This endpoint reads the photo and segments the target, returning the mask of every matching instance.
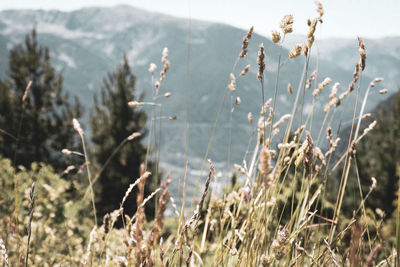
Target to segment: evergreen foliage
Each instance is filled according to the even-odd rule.
[[[357,164],[364,195],[367,193],[371,184],[371,177],[376,177],[377,181],[377,187],[372,193],[367,201],[367,205],[373,209],[378,208],[382,209],[389,215],[394,211],[394,202],[396,198],[395,194],[399,179],[397,169],[400,165],[400,94],[397,94],[388,101],[384,102],[381,106],[383,108],[378,108],[376,119],[377,123],[376,127],[370,132],[368,137],[361,141],[357,146]]]
[[[140,176],[140,164],[145,161],[146,149],[141,142],[146,133],[145,128],[147,117],[145,112],[128,106],[128,102],[135,100],[134,92],[135,88],[135,77],[131,71],[129,64],[125,56],[122,64],[117,66],[116,70],[108,74],[107,78],[103,82],[101,93],[101,103],[96,96],[94,100],[95,104],[90,115],[90,122],[92,134],[92,140],[94,147],[94,161],[103,169],[99,177],[100,189],[101,193],[97,197],[97,205],[99,218],[101,218],[107,213],[119,208],[123,196],[131,183]],[[152,192],[158,187],[159,183],[154,177],[158,177],[153,170],[153,163],[149,163],[147,168],[153,175],[146,180],[145,193],[145,197]],[[136,209],[136,187],[126,201],[124,207],[124,213],[132,215]],[[146,206],[146,213],[152,217],[154,214],[154,200]],[[141,135],[131,140],[127,140],[132,133],[141,133]]]
[[[66,159],[61,151],[64,147],[72,150],[78,146],[77,137],[72,126],[72,118],[79,118],[82,114],[83,110],[77,98],[74,105],[69,104],[69,95],[62,92],[62,74],[56,74],[51,64],[49,51],[47,47],[43,47],[38,44],[35,30],[26,36],[24,45],[18,45],[11,50],[9,56],[9,71],[7,80],[0,80],[0,154],[13,160],[14,165],[21,165],[29,167],[32,162],[44,162],[51,165],[59,172],[66,167]],[[22,100],[28,84],[31,80],[32,83],[24,101]]]

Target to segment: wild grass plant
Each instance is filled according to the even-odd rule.
[[[323,6],[318,2],[318,16],[308,21],[309,31],[304,44],[297,45],[285,56],[282,49],[286,36],[293,31],[293,15],[285,15],[278,30],[272,32],[272,41],[280,47],[273,99],[265,99],[264,76],[265,66],[268,62],[263,44],[259,45],[257,64],[257,77],[260,84],[260,113],[248,115],[249,122],[257,120],[254,129],[255,147],[244,152],[244,161],[234,165],[236,180],[226,187],[222,195],[213,195],[209,187],[215,182],[216,170],[208,155],[225,101],[230,94],[230,113],[229,146],[232,142],[234,107],[241,104],[239,81],[249,70],[250,66],[237,70],[237,63],[247,55],[253,28],[243,37],[242,46],[229,75],[230,80],[220,105],[201,169],[209,162],[206,184],[200,185],[201,174],[198,180],[192,208],[185,207],[187,157],[180,192],[183,200],[179,210],[167,189],[172,180],[166,175],[159,188],[145,199],[144,188],[147,178],[153,175],[146,169],[150,151],[154,145],[159,155],[163,115],[161,99],[171,97],[170,93],[160,94],[169,67],[168,50],[162,52],[163,68],[159,77],[155,77],[156,64],[151,64],[149,71],[152,77],[152,102],[129,102],[133,109],[147,104],[152,106],[146,159],[141,168],[140,175],[121,198],[121,206],[97,221],[93,185],[98,178],[98,174],[92,179],[88,157],[84,142],[83,131],[76,121],[74,125],[83,142],[83,154],[89,182],[87,188],[81,188],[62,179],[47,166],[35,164],[28,170],[12,167],[9,161],[1,159],[1,208],[0,259],[5,266],[33,265],[44,266],[287,266],[398,266],[399,222],[394,223],[379,211],[373,211],[365,206],[366,200],[377,186],[377,179],[372,177],[368,193],[363,196],[355,162],[357,145],[376,125],[375,121],[362,130],[362,121],[368,117],[364,112],[370,89],[380,82],[381,78],[373,79],[366,91],[361,86],[362,74],[367,64],[365,43],[359,36],[360,57],[355,66],[353,77],[346,91],[338,96],[338,83],[333,84],[329,99],[320,98],[318,94],[332,83],[330,78],[319,79],[317,70],[311,73],[310,59],[317,27],[323,22]],[[291,112],[277,119],[275,113],[281,70],[293,58],[302,57],[304,67],[296,90],[288,84],[288,94],[294,94]],[[351,94],[356,94],[354,106],[350,133],[347,140],[341,140],[327,122],[334,120],[333,111]],[[360,191],[358,200],[359,206],[349,217],[342,212],[349,179],[358,179]],[[318,136],[311,136],[316,102],[325,102],[325,116]],[[137,212],[130,216],[124,213],[124,202],[133,190],[137,190]],[[154,221],[146,221],[143,207],[150,201],[157,202]],[[79,189],[78,199],[66,199],[64,194],[72,185]],[[312,112],[304,116],[306,95],[312,95]],[[329,179],[339,179],[339,189],[329,188]],[[346,148],[342,155],[335,150],[340,141]],[[175,212],[170,218],[163,215],[168,206]],[[227,158],[229,174],[232,151],[229,147]],[[128,136],[116,150],[136,136]],[[115,227],[116,220],[122,220],[123,227]],[[17,220],[11,218],[17,207]],[[12,187],[16,176],[19,182]],[[15,187],[15,194],[8,191]],[[171,121],[177,118],[167,116]],[[359,98],[363,98],[360,108]]]

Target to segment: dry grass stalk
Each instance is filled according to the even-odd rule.
[[[141,174],[141,178],[143,175],[143,179],[138,183],[138,191],[136,199],[137,209],[136,214],[136,218],[134,236],[135,241],[136,239],[135,254],[135,266],[140,266],[141,264],[144,260],[144,252],[141,247],[142,245],[141,246],[143,239],[143,234],[142,227],[145,219],[144,208],[141,204],[142,204],[144,197],[144,187],[146,179],[150,176],[145,176],[145,167],[143,163],[142,163],[140,168]]]
[[[208,160],[210,167],[208,176],[206,181],[205,186],[203,193],[194,213],[190,219],[186,222],[181,231],[179,237],[176,242],[173,252],[174,255],[180,249],[182,254],[183,253],[182,248],[184,240],[185,237],[190,226],[193,230],[195,235],[197,231],[198,230],[197,225],[200,219],[201,211],[203,207],[204,201],[207,195],[212,176],[215,172],[215,169],[213,164],[211,160],[209,158]],[[188,257],[186,261],[190,261],[190,257]],[[194,247],[190,247],[191,252],[193,248]]]
[[[249,30],[246,35],[243,39],[242,44],[242,50],[239,56],[241,58],[245,57],[247,55],[248,51],[247,49],[249,40],[251,39],[254,28],[254,26],[252,26]]]
[[[122,208],[122,207],[126,200],[129,195],[135,186],[137,186],[142,180],[143,179],[147,179],[151,174],[151,173],[147,171],[142,176],[135,180],[135,182],[131,184],[125,193],[125,194],[122,200],[120,207]]]
[[[366,261],[364,265],[364,267],[372,267],[376,265],[375,262],[375,258],[376,258],[380,248],[381,248],[381,245],[379,244],[375,246],[369,254]]]
[[[28,234],[27,243],[26,253],[25,264],[26,267],[28,266],[29,251],[31,235],[31,225],[33,217],[33,212],[35,200],[34,193],[35,188],[35,184],[33,181],[30,191],[30,196],[29,215],[29,219],[27,227]]]
[[[23,109],[25,109],[27,104],[28,95],[31,88],[32,82],[33,81],[29,81],[24,92],[24,94],[22,98],[22,105]]]
[[[365,222],[361,219],[358,223],[354,224],[352,228],[351,241],[350,249],[349,254],[350,265],[355,267],[356,266],[360,266],[361,260],[361,253],[362,237],[365,227]]]
[[[147,202],[151,200],[161,189],[162,188],[157,188],[156,190],[151,193],[148,197],[145,198],[147,199],[144,199],[141,205],[143,207],[145,206]]]
[[[153,245],[153,242],[157,242],[161,235],[162,227],[163,229],[164,217],[164,213],[166,209],[167,205],[167,200],[169,192],[168,191],[168,186],[171,181],[170,178],[169,174],[168,174],[163,184],[161,185],[162,193],[158,201],[158,207],[157,211],[153,228],[152,228],[150,236],[148,240],[148,244],[147,246],[149,250]]]
[[[88,263],[90,267],[91,265],[92,267],[92,255],[91,251],[92,246],[95,242],[97,237],[97,226],[95,225],[92,229],[90,233],[90,236],[88,244],[86,253],[83,259],[82,260],[81,264],[84,266],[86,266]]]
[[[174,210],[175,214],[179,217],[180,217],[180,215],[176,205],[175,202],[174,198],[171,196],[170,195],[171,204]]]

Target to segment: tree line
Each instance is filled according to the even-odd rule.
[[[41,162],[51,165],[54,171],[66,179],[77,184],[81,189],[88,185],[82,177],[83,165],[88,164],[82,156],[82,143],[72,124],[73,118],[82,119],[85,110],[76,96],[72,98],[63,89],[63,79],[62,74],[57,73],[51,63],[49,49],[38,43],[35,29],[25,36],[25,41],[10,50],[9,57],[8,71],[4,79],[0,79],[0,156],[11,160],[15,167],[29,168],[33,162]],[[128,102],[137,100],[135,94],[135,78],[125,56],[122,62],[104,78],[99,97],[94,95],[94,104],[89,113],[90,136],[88,153],[90,167],[97,176],[97,181],[94,186],[96,199],[97,215],[100,218],[119,207],[121,199],[131,183],[140,176],[140,164],[145,161],[146,149],[141,143],[146,134],[146,125],[147,117],[145,112],[128,106]],[[131,215],[136,209],[135,190],[125,202],[124,213]],[[160,185],[157,179],[149,178],[144,193],[149,194]],[[147,215],[152,216],[155,204],[149,203],[147,207]],[[154,163],[149,162],[146,168],[154,174]]]

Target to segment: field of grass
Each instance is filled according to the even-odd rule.
[[[201,174],[197,183],[195,196],[189,207],[184,200],[179,208],[168,192],[168,185],[173,181],[165,174],[159,188],[146,198],[144,194],[144,186],[151,173],[146,170],[147,157],[141,168],[141,174],[121,198],[120,208],[102,218],[96,218],[95,193],[93,187],[96,177],[91,175],[91,164],[86,164],[87,188],[81,188],[73,199],[65,195],[73,185],[53,172],[52,168],[44,164],[33,164],[29,170],[22,167],[14,168],[8,159],[0,159],[0,200],[0,263],[6,266],[237,266],[398,266],[399,230],[400,225],[395,216],[387,219],[382,211],[369,209],[365,204],[370,195],[377,187],[377,180],[372,176],[368,194],[361,191],[357,197],[358,209],[344,213],[347,184],[350,179],[359,180],[354,162],[357,145],[376,125],[375,120],[363,129],[363,120],[368,117],[364,109],[370,89],[382,80],[377,77],[368,88],[360,88],[364,68],[368,64],[364,42],[359,38],[359,60],[355,64],[353,79],[344,93],[338,95],[337,86],[330,78],[318,77],[318,72],[311,72],[309,62],[317,28],[323,21],[323,8],[319,3],[317,17],[308,21],[309,31],[305,42],[294,47],[288,55],[279,54],[273,99],[265,99],[264,77],[266,58],[263,44],[259,45],[257,66],[248,66],[241,71],[236,68],[238,62],[248,54],[247,47],[251,39],[253,28],[244,37],[230,76],[223,101],[230,101],[230,129],[227,137],[232,145],[234,106],[240,104],[240,80],[252,67],[257,69],[260,88],[260,113],[247,115],[249,123],[254,126],[254,134],[242,142],[249,143],[248,151],[242,151],[244,159],[241,164],[230,163],[231,153],[239,153],[228,148],[228,170],[234,169],[230,184],[225,185],[222,195],[213,194],[211,187],[221,170],[216,169],[208,155],[221,112],[217,116],[202,167],[206,181],[200,185]],[[302,57],[304,67],[298,84],[289,84],[287,93],[293,96],[292,109],[279,119],[275,115],[280,68],[293,58]],[[162,116],[157,99],[171,95],[158,93],[168,77],[168,49],[162,55],[162,69],[160,77],[155,77],[155,65],[151,65],[149,71],[152,76],[153,103],[130,102],[131,109],[149,104],[153,107],[149,133],[158,133],[161,129],[155,118]],[[334,120],[334,111],[342,102],[354,106],[350,133],[347,139],[340,139],[327,122]],[[282,48],[285,36],[292,33],[293,15],[285,15],[279,28],[271,34],[273,42]],[[316,101],[324,103],[324,120],[318,136],[311,136]],[[131,216],[124,214],[124,202],[133,190],[137,190],[137,212]],[[157,202],[154,220],[146,220],[144,208],[149,201]],[[82,139],[82,154],[88,162],[84,133],[76,119],[73,126]],[[305,94],[312,95],[312,111],[304,116]],[[182,177],[180,195],[186,200],[186,167]],[[319,98],[319,93],[331,87],[329,99]],[[356,94],[356,101],[352,103],[344,101],[349,94]],[[334,189],[328,179],[336,179],[339,187]],[[339,144],[347,148],[341,155],[336,149]],[[170,217],[163,216],[167,208],[173,211]],[[148,137],[147,152],[154,145]],[[122,227],[115,227],[117,222],[122,222]],[[68,155],[79,152],[63,151]]]

